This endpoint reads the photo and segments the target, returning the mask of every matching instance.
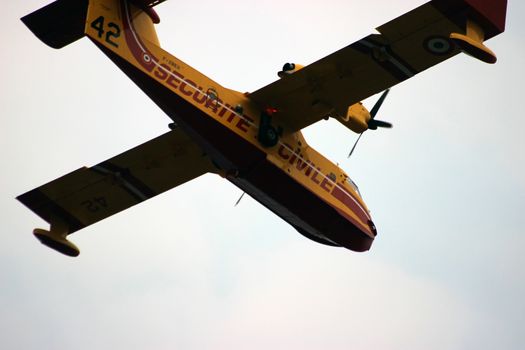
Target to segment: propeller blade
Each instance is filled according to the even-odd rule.
[[[370,112],[371,118],[368,122],[368,129],[375,130],[380,127],[385,128],[392,128],[393,125],[391,123],[379,120],[374,119],[383,103],[389,93],[390,89],[386,89],[383,93],[373,107]],[[347,158],[350,158],[363,134],[362,132],[358,138],[355,142]]]
[[[381,96],[379,99],[370,111],[371,119],[374,119],[383,103],[387,96],[390,90],[391,89],[387,89]]]
[[[354,151],[360,139],[363,134],[364,133],[361,133],[356,141],[353,146],[350,152],[349,153],[347,158],[350,158]]]
[[[371,119],[368,123],[369,129],[374,130],[375,130],[378,128],[391,128],[394,126],[391,123],[379,120],[373,119]]]

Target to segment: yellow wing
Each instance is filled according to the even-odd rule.
[[[504,30],[506,7],[506,0],[433,0],[378,28],[379,34],[370,35],[312,64],[300,69],[289,75],[283,74],[281,79],[250,94],[250,98],[262,108],[271,108],[277,110],[272,121],[286,132],[297,131],[328,116],[345,116],[349,106],[399,83],[459,53],[461,49],[486,61],[495,59],[490,50],[483,45],[483,40],[498,34]],[[451,33],[456,33],[457,37],[451,37]]]
[[[208,172],[215,171],[209,159],[193,141],[179,129],[167,133],[90,168],[84,167],[21,195],[17,199],[50,224],[53,232],[53,225],[60,224],[63,236],[71,233],[90,225]]]

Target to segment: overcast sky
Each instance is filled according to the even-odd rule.
[[[16,196],[84,165],[91,166],[166,131],[169,119],[86,38],[59,51],[46,47],[24,27],[18,18],[46,4],[47,0],[22,0],[3,3],[0,39],[2,43],[0,75],[0,154],[3,161],[0,189],[1,230],[0,259],[0,348],[5,349],[438,349],[525,349],[525,260],[524,253],[525,169],[523,95],[525,44],[524,2],[514,0],[509,2],[507,32],[486,43],[498,54],[499,62],[491,67],[466,56],[454,58],[394,88],[378,116],[395,124],[393,129],[365,133],[352,159],[345,158],[357,136],[334,121],[320,122],[304,131],[310,144],[342,166],[358,184],[380,232],[370,252],[360,253],[319,245],[299,235],[293,228],[247,196],[234,208],[241,191],[217,176],[207,175],[70,236],[82,252],[77,259],[68,258],[41,246],[31,233],[33,228],[48,225],[15,200]],[[277,79],[276,73],[287,61],[308,64],[372,32],[375,27],[421,4],[422,0],[226,1],[203,0],[196,2],[171,0],[157,8],[162,21],[158,28],[160,40],[167,50],[225,86],[241,91],[252,91]],[[370,108],[378,96],[364,101]]]

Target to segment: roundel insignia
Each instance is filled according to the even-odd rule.
[[[433,54],[440,55],[444,55],[448,54],[454,50],[454,44],[450,40],[444,37],[430,37],[425,40],[424,45],[426,50]]]
[[[144,61],[147,63],[149,63],[151,60],[150,56],[148,54],[144,54],[143,57]]]

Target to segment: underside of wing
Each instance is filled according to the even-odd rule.
[[[68,255],[78,255],[78,250],[64,238],[74,232],[119,212],[206,173],[214,170],[213,164],[197,145],[183,132],[176,129],[105,161],[89,168],[84,167],[70,173],[17,197],[21,202],[51,225],[50,231],[37,229],[33,232],[43,243]]]
[[[349,106],[399,83],[455,55],[463,50],[471,55],[488,62],[495,61],[495,55],[483,45],[483,41],[502,32],[504,28],[507,0],[433,0],[377,29],[380,34],[374,34],[362,39],[320,60],[288,75],[283,74],[281,79],[250,94],[250,98],[262,108],[270,107],[275,110],[273,122],[287,132],[294,132],[329,116],[336,117],[345,116]]]

